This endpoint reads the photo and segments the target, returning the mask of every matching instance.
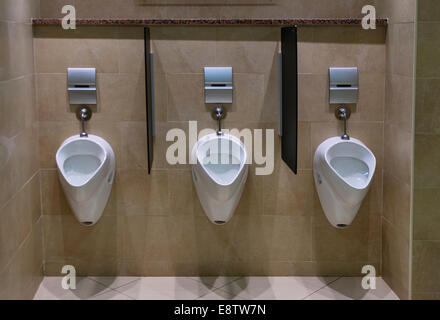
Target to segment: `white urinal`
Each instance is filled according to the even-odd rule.
[[[237,138],[231,135],[223,135],[211,134],[200,139],[195,145],[192,151],[192,159],[195,159],[197,163],[192,165],[192,171],[193,179],[199,199],[204,210],[211,222],[219,225],[227,223],[232,217],[235,210],[241,198],[248,175],[247,154],[244,144]]]
[[[333,137],[324,141],[317,149],[314,158],[313,167],[315,184],[323,210],[329,222],[334,226],[338,228],[343,228],[350,225],[356,216],[363,200],[369,189],[376,167],[376,159],[373,153],[360,141],[356,139],[344,140],[339,137]]]
[[[94,225],[101,217],[107,203],[111,190],[114,178],[115,170],[115,155],[110,145],[103,139],[97,136],[89,135],[87,137],[73,136],[64,141],[57,152],[56,158],[61,184],[69,204],[75,216],[81,224],[89,226]]]

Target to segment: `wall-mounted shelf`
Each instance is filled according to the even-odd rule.
[[[143,26],[166,25],[237,25],[255,25],[278,26],[290,26],[294,25],[298,26],[317,25],[361,25],[362,20],[358,18],[326,19],[316,18],[309,19],[294,18],[290,19],[76,19],[76,25],[102,25],[100,26],[111,25],[132,26],[134,25]],[[61,25],[61,19],[53,18],[34,18],[32,21],[34,25]],[[379,18],[375,21],[377,26],[386,26],[388,23],[388,19]]]

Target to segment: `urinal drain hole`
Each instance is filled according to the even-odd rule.
[[[81,223],[85,226],[89,226],[93,224],[93,222],[87,221]]]
[[[226,223],[225,221],[221,221],[217,220],[213,222],[215,222],[215,224],[220,225],[222,225]]]
[[[340,228],[345,228],[349,225],[343,224],[338,224],[336,225]]]

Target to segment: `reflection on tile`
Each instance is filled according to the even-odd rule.
[[[114,290],[109,290],[105,292],[94,296],[89,299],[91,300],[134,300],[134,299],[125,295]]]
[[[246,278],[241,278],[234,282],[221,288],[221,290],[227,292],[230,297],[238,296],[246,299],[269,300],[293,300],[302,299],[314,292],[324,287],[329,283],[337,279],[333,277],[325,277],[321,278],[315,277],[244,277]]]
[[[76,285],[76,289],[71,289],[67,290],[62,288],[62,281],[63,277],[45,277],[35,295],[34,300],[78,300],[89,299],[100,294],[105,293],[110,290],[110,289],[99,283],[90,279],[81,277],[82,278],[77,278]]]
[[[226,290],[221,289],[217,289],[214,291],[210,292],[207,294],[197,299],[198,300],[247,300]]]
[[[143,278],[140,280],[118,288],[117,291],[118,291],[132,298],[144,300],[168,300],[172,299],[187,300],[193,300],[209,292],[209,290],[201,283],[188,278],[159,277],[155,278]]]
[[[221,276],[219,277],[191,277],[192,280],[198,281],[202,283],[208,288],[213,290],[216,289],[220,288],[233,282],[240,278],[238,277],[225,277]]]
[[[362,288],[362,277],[344,277],[333,282],[326,287],[314,293],[306,298],[306,300],[400,300],[385,282],[382,278],[375,278],[377,288],[366,290]]]
[[[89,277],[90,279],[95,281],[103,285],[112,289],[116,289],[117,288],[139,280],[141,279],[138,277],[114,276],[116,277]]]

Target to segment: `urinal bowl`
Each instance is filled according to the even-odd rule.
[[[324,212],[329,222],[334,226],[338,228],[344,228],[352,224],[369,189],[375,172],[376,163],[376,159],[373,153],[359,140],[352,138],[349,140],[343,140],[339,137],[333,137],[323,142],[317,149],[315,154],[313,163],[315,186]]]
[[[69,204],[75,216],[81,224],[88,226],[94,225],[102,215],[107,203],[111,190],[114,178],[115,170],[115,158],[114,153],[110,145],[103,139],[97,136],[90,135],[86,137],[73,136],[64,141],[57,152],[56,157],[60,182]]]
[[[218,225],[224,224],[230,221],[240,201],[248,175],[248,165],[246,164],[247,156],[245,147],[239,139],[230,135],[219,136],[213,134],[204,137],[197,142],[194,147],[192,153],[192,157],[196,160],[196,164],[192,164],[192,173],[193,179],[200,202],[204,211],[211,222]],[[218,149],[218,155],[214,155]]]

